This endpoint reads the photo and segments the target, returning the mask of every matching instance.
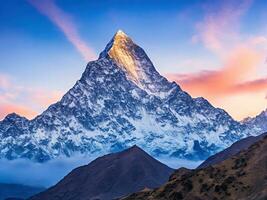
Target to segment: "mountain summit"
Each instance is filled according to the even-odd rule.
[[[45,111],[34,119],[11,124],[6,120],[0,121],[0,156],[10,159],[23,157],[43,162],[61,155],[70,156],[77,152],[85,154],[96,155],[112,152],[120,151],[136,144],[154,156],[172,156],[187,159],[202,160],[233,143],[243,137],[250,135],[245,126],[234,120],[222,109],[214,108],[205,98],[193,98],[185,92],[174,82],[170,82],[164,77],[159,74],[143,49],[134,43],[132,39],[119,30],[113,37],[97,60],[88,63],[82,76],[60,101],[52,105]]]
[[[126,34],[120,30],[114,35],[114,36],[105,49],[100,55],[100,59],[102,57],[110,58],[119,66],[126,71],[128,75],[132,77],[132,79],[138,82],[139,79],[137,74],[138,66],[137,60],[140,59],[136,54],[136,50],[138,46],[134,44],[132,40]]]
[[[149,58],[143,49],[134,43],[132,39],[122,31],[120,29],[113,37],[106,47],[104,51],[100,55],[100,59],[104,58],[113,60],[119,67],[125,71],[128,79],[132,81],[140,87],[148,92],[153,93],[158,92],[163,89],[162,86],[166,85],[168,81],[157,72]],[[162,88],[158,89],[159,86]]]

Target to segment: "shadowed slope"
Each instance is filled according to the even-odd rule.
[[[250,146],[260,140],[264,137],[267,136],[267,133],[264,133],[258,136],[251,136],[240,140],[236,142],[228,148],[210,157],[201,164],[198,168],[204,168],[210,165],[218,164],[219,163],[235,155],[240,152],[240,151],[245,150]]]
[[[251,146],[246,150],[242,151],[238,154],[216,165],[201,169],[195,170],[190,170],[182,168],[178,170],[172,175],[167,183],[158,189],[136,193],[129,196],[124,200],[134,200],[145,199],[150,200],[154,199],[161,200],[177,200],[181,199],[188,200],[221,200],[225,199],[230,200],[242,199],[257,200],[262,200],[267,199],[267,135],[264,138]]]
[[[71,200],[76,200],[80,199],[84,200],[95,199],[111,199],[121,197],[133,192],[141,190],[147,187],[150,188],[154,188],[159,186],[167,181],[169,176],[173,171],[172,169],[161,163],[150,156],[136,145],[119,153],[109,154],[96,159],[89,164],[75,169],[57,184],[44,192],[37,195],[31,198],[33,200],[45,199],[54,200],[58,199]]]

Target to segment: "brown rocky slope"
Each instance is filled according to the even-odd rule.
[[[191,170],[183,168],[179,169],[172,175],[167,183],[159,188],[154,190],[148,190],[133,194],[123,200],[139,200],[143,199],[150,200],[177,200],[181,199],[188,200],[238,200],[267,200],[267,135],[264,138],[250,146],[249,148],[218,164],[201,169]]]

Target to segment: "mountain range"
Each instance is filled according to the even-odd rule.
[[[165,77],[159,74],[143,49],[133,42],[133,40],[122,31],[118,31],[100,54],[99,59],[88,63],[82,76],[69,91],[65,94],[61,100],[51,106],[36,118],[29,120],[14,113],[7,116],[0,124],[0,157],[10,159],[25,158],[40,162],[44,162],[59,156],[71,156],[77,153],[92,155],[101,155],[122,150],[137,144],[153,156],[164,156],[195,160],[203,160],[215,153],[229,146],[234,142],[242,138],[249,136],[253,133],[257,136],[262,130],[253,131],[246,124],[235,121],[228,113],[221,109],[213,107],[207,100],[201,97],[193,98],[187,93],[181,89],[177,83],[168,81]]]
[[[254,117],[250,117],[243,119],[245,120],[240,121],[247,126],[248,126],[249,129],[254,130],[258,132],[265,133],[263,132],[267,132],[267,109],[263,111],[258,115]]]
[[[167,182],[168,178],[173,172],[174,170],[156,160],[137,146],[134,146],[121,152],[109,154],[98,158],[87,165],[76,168],[66,176],[58,183],[54,186],[29,199],[34,200],[55,200],[59,199],[70,200],[90,200],[97,199],[106,200],[117,199],[119,198],[146,188],[155,188]]]

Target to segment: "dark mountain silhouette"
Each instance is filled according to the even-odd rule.
[[[264,133],[258,136],[252,136],[242,139],[241,140],[236,142],[229,147],[222,151],[210,157],[199,166],[197,167],[200,168],[204,168],[210,165],[218,164],[219,163],[235,155],[241,151],[246,149],[253,144],[260,140],[265,136],[267,136],[267,133]]]
[[[98,158],[87,165],[75,169],[70,173],[67,176],[54,186],[43,192],[31,198],[31,200],[87,200],[97,199],[106,200],[112,199],[124,196],[131,193],[136,192],[145,188],[156,188],[163,184],[167,181],[169,176],[174,170],[156,160],[137,146],[133,146],[133,147],[118,153],[109,154]]]
[[[29,198],[29,197],[42,191],[46,189],[45,188],[28,186],[25,185],[15,184],[0,183],[0,200],[11,199],[18,199]]]
[[[179,169],[172,175],[166,184],[157,189],[143,191],[131,195],[123,200],[139,200],[143,199],[150,200],[180,200],[226,200],[266,200],[267,198],[267,135],[265,137],[252,145],[247,149],[230,158],[225,160],[218,164],[201,169],[191,170],[183,168]]]

